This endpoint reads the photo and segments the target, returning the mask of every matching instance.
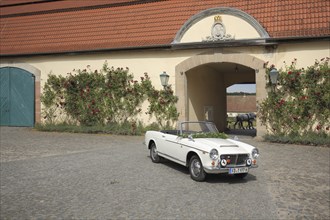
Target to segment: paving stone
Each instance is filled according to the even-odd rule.
[[[330,148],[294,145],[271,144],[247,137],[238,137],[243,141],[257,146],[261,152],[259,168],[252,170],[245,180],[239,180],[228,175],[211,175],[202,183],[191,180],[187,168],[168,161],[158,164],[151,163],[148,150],[142,143],[144,137],[119,136],[111,135],[56,133],[39,132],[29,128],[14,128],[0,127],[1,168],[0,179],[0,219],[289,219],[329,219],[330,191],[329,181],[330,177]]]

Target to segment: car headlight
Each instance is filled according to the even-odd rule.
[[[255,147],[252,151],[252,158],[255,159],[259,157],[259,150],[256,148]]]
[[[219,155],[217,150],[216,149],[212,149],[209,154],[210,158],[213,160],[219,159],[218,158]]]

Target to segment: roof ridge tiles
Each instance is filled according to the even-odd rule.
[[[23,12],[14,12],[10,14],[3,14],[2,16],[3,18],[12,17],[18,17],[36,15],[43,14],[47,14],[65,12],[69,12],[78,11],[89,10],[107,8],[111,8],[127,6],[134,5],[150,3],[154,2],[167,1],[165,0],[132,0],[130,1],[122,1],[111,3],[95,4],[79,6],[80,7],[73,7],[73,6],[65,8],[59,8],[44,10],[31,11]],[[44,1],[51,2],[52,2],[52,0],[46,0]],[[56,1],[64,1],[62,0],[53,0]],[[32,9],[36,10],[36,7]],[[4,7],[6,6],[1,6]]]
[[[1,43],[0,54],[19,54],[43,53],[72,50],[73,46],[66,46],[73,44],[82,50],[92,50],[94,46],[98,48],[103,44],[103,48],[123,48],[156,45],[166,45],[171,43],[182,26],[195,15],[210,8],[231,7],[245,12],[253,17],[264,27],[272,38],[299,36],[303,37],[314,36],[330,36],[330,1],[315,0],[316,6],[321,8],[310,10],[311,4],[300,4],[301,0],[285,0],[281,1],[267,0],[263,1],[255,0],[244,1],[230,0],[217,1],[213,0],[198,1],[192,0],[160,0],[158,1],[140,1],[141,4],[129,4],[112,8],[91,8],[84,10],[74,10],[55,13],[33,14],[26,16],[3,17],[9,7],[2,7],[0,21],[1,33],[0,37]],[[61,2],[72,2],[72,0],[64,0]],[[125,2],[119,0],[115,2]]]

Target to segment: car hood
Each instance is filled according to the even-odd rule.
[[[211,149],[216,148],[219,152],[221,154],[237,154],[250,153],[246,148],[244,143],[230,139],[212,138],[195,138],[194,141],[189,142],[196,147],[201,148],[201,150],[204,150],[209,152]]]

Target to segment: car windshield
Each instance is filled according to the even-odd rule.
[[[218,131],[214,123],[212,122],[184,122],[180,123],[180,129],[181,135],[185,134],[190,135],[190,134],[203,133],[218,133]]]

